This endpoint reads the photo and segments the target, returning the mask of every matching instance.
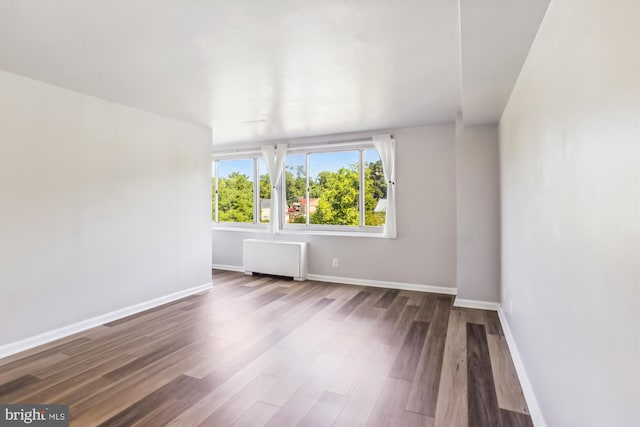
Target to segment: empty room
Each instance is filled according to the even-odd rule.
[[[469,427],[640,427],[640,3],[636,0],[0,0],[0,426]]]

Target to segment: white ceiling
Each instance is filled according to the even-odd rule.
[[[459,0],[399,0],[19,0],[0,0],[0,68],[5,70],[142,109],[213,128],[214,143],[246,142],[454,121],[457,110],[474,123],[497,122],[549,0]]]

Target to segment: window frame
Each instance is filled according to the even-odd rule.
[[[229,231],[267,233],[269,228],[269,222],[260,222],[260,189],[259,162],[263,157],[262,150],[250,149],[214,153],[211,160],[215,163],[214,171],[215,185],[215,220],[212,220],[212,229]],[[219,222],[218,203],[218,181],[219,173],[218,162],[222,160],[236,160],[239,159],[252,159],[254,163],[254,217],[252,223],[227,222]],[[359,226],[344,225],[308,224],[311,218],[307,217],[307,224],[291,224],[285,223],[285,217],[287,213],[286,190],[286,156],[281,172],[281,184],[278,190],[278,198],[280,206],[280,226],[275,232],[279,234],[288,235],[350,236],[357,237],[382,238],[386,239],[391,238],[384,235],[384,225],[376,226],[370,226],[364,225],[366,221],[365,201],[366,197],[364,191],[359,191]],[[359,184],[361,189],[366,189],[365,183],[364,152],[370,150],[377,151],[375,145],[371,139],[363,138],[355,141],[337,142],[328,142],[313,144],[288,145],[287,156],[291,154],[305,154],[306,192],[305,197],[309,198],[310,183],[309,168],[309,155],[317,153],[328,153],[344,151],[359,151],[358,159],[359,169]]]
[[[212,178],[214,179],[213,196],[214,218],[212,218],[212,228],[217,229],[248,229],[267,230],[269,223],[260,221],[260,178],[259,174],[260,170],[260,160],[263,158],[261,152],[257,152],[234,153],[224,154],[224,153],[212,156],[213,169],[213,174]],[[219,186],[218,182],[219,178],[219,162],[226,160],[250,160],[254,163],[252,167],[253,173],[253,222],[219,222]]]
[[[384,234],[384,226],[366,226],[365,197],[365,151],[376,150],[372,141],[363,140],[354,143],[334,144],[329,143],[316,146],[290,146],[286,155],[305,155],[306,191],[304,197],[310,201],[310,155],[324,153],[335,153],[349,151],[358,151],[358,172],[359,178],[358,205],[359,225],[344,225],[310,224],[310,214],[306,214],[306,224],[291,224],[285,222],[286,212],[286,156],[283,166],[281,181],[280,198],[282,203],[281,216],[281,231],[285,234],[289,233],[314,234],[333,234],[337,233],[341,235],[358,234],[380,235]]]

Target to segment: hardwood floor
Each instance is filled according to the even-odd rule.
[[[69,403],[72,426],[332,426],[503,426],[533,426],[496,313],[487,311],[453,308],[451,296],[307,281],[299,282],[263,276],[248,277],[240,273],[214,271],[214,289],[80,333],[29,351],[0,360],[0,403]]]

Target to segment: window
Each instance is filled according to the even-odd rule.
[[[265,146],[259,151],[249,151],[217,154],[213,159],[212,176],[213,199],[212,204],[212,220],[217,227],[247,227],[260,228],[273,232],[304,232],[323,233],[362,232],[386,238],[397,238],[395,227],[395,187],[393,183],[394,172],[395,142],[391,135],[377,135],[366,141],[309,146],[280,144],[273,147]],[[272,186],[265,159],[281,173],[275,192]],[[383,165],[392,165],[388,171],[383,170]],[[277,206],[271,203],[277,200]]]
[[[256,224],[269,222],[269,204],[271,196],[271,188],[263,159],[256,156],[249,158],[214,160],[212,170],[212,219],[214,223],[221,224],[229,223],[236,224]]]
[[[285,228],[332,229],[347,231],[356,229],[363,231],[380,231],[380,227],[384,225],[385,219],[387,185],[382,170],[382,163],[377,151],[371,147],[364,146],[336,151],[309,151],[302,152],[291,149],[292,153],[286,156],[284,171],[284,184],[286,196],[285,218],[283,223]]]

